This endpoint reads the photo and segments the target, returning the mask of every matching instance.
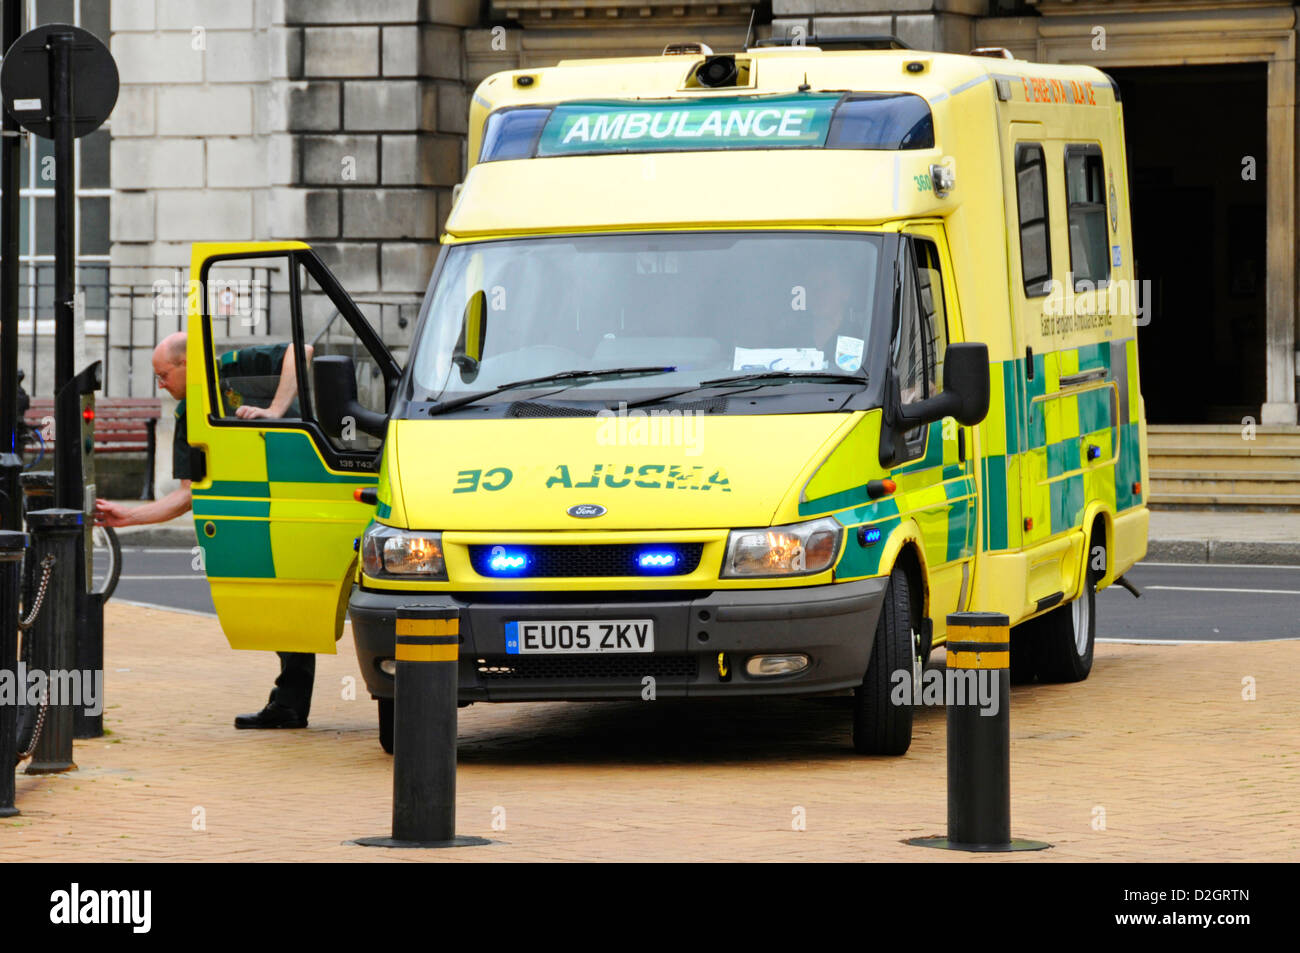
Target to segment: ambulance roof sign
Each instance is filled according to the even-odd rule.
[[[933,118],[927,101],[914,93],[893,91],[860,91],[742,96],[681,98],[666,100],[583,101],[554,104],[506,106],[487,116],[479,161],[604,154],[739,149],[852,149],[885,150],[929,149],[935,146]]]
[[[66,33],[72,36],[70,55],[71,67],[73,133],[75,137],[85,136],[99,128],[112,111],[119,92],[119,74],[111,53],[99,39],[86,30],[67,24],[48,24],[27,32],[17,39],[5,54],[0,67],[0,93],[4,107],[22,127],[41,137],[52,138],[48,39],[54,33]]]
[[[826,140],[834,110],[843,95],[835,93],[622,102],[581,102],[556,104],[543,128],[536,152],[537,157],[598,153],[754,148],[763,149],[822,146]]]

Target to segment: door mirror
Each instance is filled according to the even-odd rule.
[[[325,355],[314,358],[311,365],[316,398],[318,422],[329,437],[339,440],[350,419],[358,430],[382,440],[387,424],[387,415],[366,409],[358,400],[355,366],[351,358],[343,355]]]
[[[953,343],[946,348],[943,372],[943,391],[932,397],[900,407],[899,416],[902,423],[913,426],[926,424],[950,416],[963,426],[975,426],[987,416],[989,404],[989,365],[987,345],[980,343]]]
[[[464,382],[472,382],[477,375],[484,351],[487,327],[487,303],[485,290],[477,290],[470,298],[465,307],[460,336],[453,351],[452,360],[460,370],[461,377]]]

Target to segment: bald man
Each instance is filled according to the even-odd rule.
[[[185,414],[187,335],[183,332],[176,332],[162,339],[153,351],[152,363],[158,385],[178,401],[173,442],[173,476],[180,481],[180,486],[159,500],[138,507],[129,507],[102,499],[96,501],[97,522],[113,527],[149,524],[168,521],[189,511],[191,507],[190,449],[188,444]],[[247,348],[236,354],[257,350],[264,351],[268,360],[275,360],[275,351],[280,353],[279,385],[269,407],[263,409],[243,403],[235,409],[236,416],[246,419],[264,417],[284,417],[296,394],[296,377],[293,351],[284,344],[259,349]]]
[[[96,522],[115,527],[165,522],[188,512],[192,505],[191,481],[204,475],[192,473],[185,412],[187,335],[178,331],[162,339],[153,352],[152,363],[158,385],[177,401],[173,442],[173,475],[181,485],[159,500],[132,508],[100,498],[96,500]],[[286,344],[252,346],[224,353],[220,359],[223,398],[241,419],[286,417],[295,403],[297,384],[293,349]],[[280,653],[281,672],[267,705],[260,712],[236,716],[236,728],[306,728],[314,679],[315,656],[308,653]],[[237,390],[239,378],[273,377],[278,373],[278,383],[267,407],[257,407],[245,401]],[[303,348],[309,361],[312,353],[311,345]]]

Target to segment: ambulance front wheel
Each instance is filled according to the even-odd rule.
[[[382,748],[387,754],[393,754],[394,744],[394,698],[378,698],[377,702],[378,708],[379,740]]]
[[[1086,574],[1083,592],[1071,603],[1057,608],[1037,621],[1039,627],[1034,645],[1035,667],[1039,680],[1045,683],[1065,683],[1085,680],[1091,672],[1094,656],[1096,620],[1096,589],[1097,575],[1090,568]]]
[[[1036,663],[1034,621],[1012,627],[1010,631],[1010,681],[1012,685],[1028,684],[1034,680]]]
[[[919,628],[919,620],[913,620],[908,578],[905,571],[896,567],[892,571],[878,619],[870,663],[863,682],[854,692],[853,746],[857,753],[899,756],[911,747],[913,712],[910,704],[895,704],[891,698],[896,682],[895,673],[902,671],[915,680],[920,678],[919,648],[914,634]]]

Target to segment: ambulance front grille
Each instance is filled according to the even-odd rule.
[[[511,551],[527,555],[527,565],[522,571],[507,573],[518,578],[636,577],[688,575],[696,570],[701,560],[703,543],[674,543],[661,545],[640,544],[540,545],[508,547]],[[493,578],[508,575],[493,568],[492,559],[498,547],[490,545],[469,545],[471,566],[479,575]],[[650,551],[671,552],[677,555],[676,564],[671,567],[649,571],[641,566],[638,558]]]
[[[698,657],[688,655],[617,654],[555,655],[487,657],[478,659],[477,670],[480,678],[486,680],[565,680],[576,679],[610,681],[624,680],[639,684],[647,675],[659,680],[675,680],[692,681],[698,676]]]

